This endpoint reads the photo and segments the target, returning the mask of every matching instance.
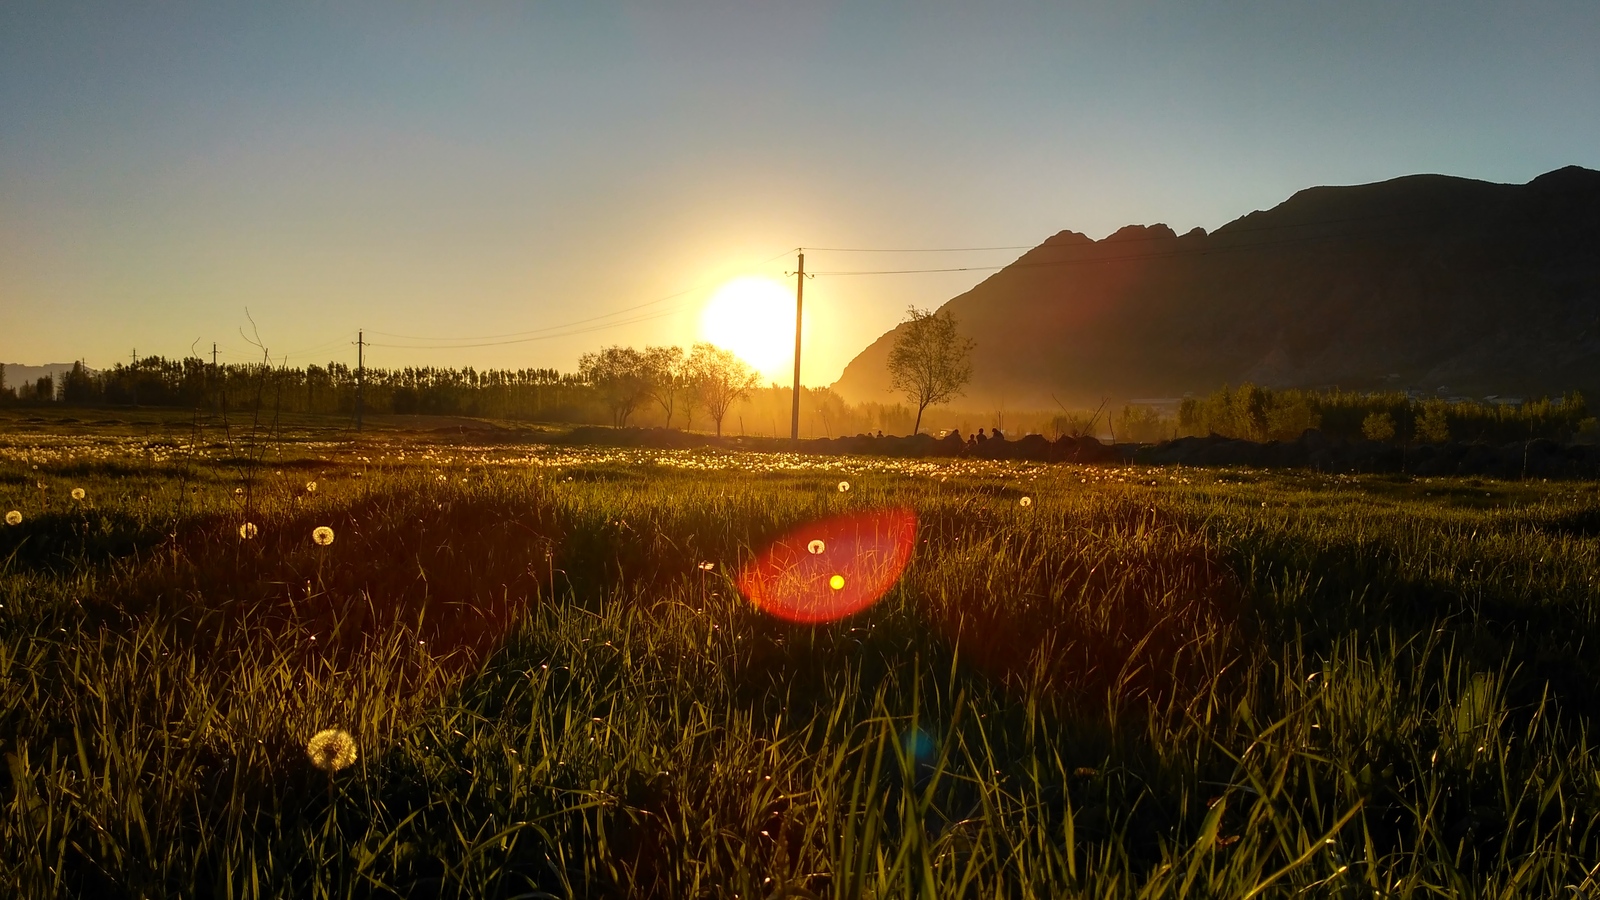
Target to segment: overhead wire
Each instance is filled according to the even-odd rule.
[[[1191,256],[1204,256],[1219,253],[1245,251],[1259,248],[1312,241],[1349,238],[1348,233],[1294,237],[1240,244],[1202,247],[1156,253],[1138,253],[1113,256],[1086,256],[1062,260],[1039,260],[1028,262],[1017,260],[1003,265],[874,270],[826,270],[810,273],[821,276],[889,275],[967,272],[1098,264],[1106,262]],[[1248,232],[1278,230],[1284,228],[1336,224],[1340,221],[1324,221],[1230,231],[1225,236]],[[1093,242],[1089,245],[1046,247],[1042,244],[1032,249],[1050,249],[1075,250],[1085,247],[1103,247],[1105,242]],[[1129,243],[1159,240],[1176,240],[1176,236],[1157,236],[1124,239]],[[1368,233],[1383,234],[1408,230],[1410,226],[1400,226]]]
[[[648,301],[599,315],[530,330],[470,336],[437,337],[373,331],[367,333],[404,340],[430,342],[418,344],[371,342],[367,345],[389,349],[428,350],[451,350],[510,345],[575,336],[659,319],[681,312],[687,305],[682,303],[640,315],[627,315],[691,295],[710,286],[704,283]],[[1349,235],[1313,235],[1250,243],[1160,252],[1081,257],[1059,260],[1012,261],[1008,264],[980,266],[955,266],[870,270],[823,270],[806,273],[815,276],[860,276],[990,272],[1011,268],[1041,268],[1243,251],[1264,247],[1345,237]],[[815,247],[787,249],[750,267],[761,268],[793,252],[837,253],[953,253],[1080,248],[1051,247],[1042,244],[920,248]],[[1232,228],[1210,234],[1234,235],[1288,230],[1431,213],[1437,211],[1414,211],[1375,214],[1368,216]],[[350,334],[337,339],[289,353],[285,358],[296,358],[348,341]],[[1120,238],[1117,244],[1131,244],[1176,239],[1165,234]],[[1104,246],[1103,240],[1084,246]],[[1392,228],[1382,233],[1406,229]]]
[[[519,343],[570,336],[660,318],[682,310],[683,306],[679,305],[656,314],[611,322],[598,326],[567,332],[562,330],[599,322],[686,296],[708,288],[710,283],[703,282],[692,287],[639,304],[588,318],[524,331],[474,336],[446,337],[435,337],[408,335],[378,331],[368,333],[405,340],[435,341],[440,343],[417,345],[389,344],[372,342],[372,346],[409,349],[458,349]],[[747,268],[755,269],[765,266],[795,251],[787,249]],[[461,343],[470,341],[483,341],[486,343]]]

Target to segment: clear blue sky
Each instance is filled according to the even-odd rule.
[[[784,274],[793,258],[761,264],[790,247],[948,247],[1032,244],[1065,227],[1099,237],[1128,222],[1213,227],[1311,185],[1357,183],[1426,171],[1517,183],[1568,163],[1600,168],[1600,3],[1357,2],[1159,3],[598,3],[388,4],[8,2],[0,6],[0,360],[27,364],[81,358],[99,367],[138,352],[179,355],[220,342],[225,359],[249,359],[247,308],[275,358],[352,360],[355,329],[381,344],[439,344],[372,332],[440,338],[502,334],[566,324],[698,288],[640,311],[660,317],[557,339],[458,349],[373,348],[370,363],[574,368],[579,353],[608,344],[694,341],[706,288],[744,273]],[[910,305],[936,306],[984,276],[820,277],[808,284],[807,384],[824,384]],[[1007,262],[1016,252],[869,258],[815,252],[809,269]]]

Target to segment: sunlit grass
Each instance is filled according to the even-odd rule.
[[[0,530],[0,743],[6,757],[0,830],[0,892],[30,896],[1249,896],[1583,896],[1600,890],[1600,762],[1587,734],[1599,706],[1600,500],[1595,485],[995,462],[364,441],[240,442],[33,434],[0,439],[0,505],[20,518]],[[809,520],[889,506],[917,510],[917,546],[906,574],[876,606],[839,622],[806,627],[763,616],[739,597],[731,579],[768,539]]]

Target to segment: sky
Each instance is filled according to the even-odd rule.
[[[1365,183],[1425,171],[1517,184],[1564,165],[1600,166],[1600,4],[1581,2],[1266,2],[942,3],[938,2],[494,3],[166,3],[9,0],[0,6],[0,361],[31,364],[80,359],[95,367],[153,354],[248,361],[353,363],[357,330],[365,330],[367,364],[576,369],[579,355],[610,345],[689,344],[706,336],[702,312],[719,286],[749,276],[794,281],[794,250],[1028,247],[1065,228],[1100,238],[1129,223],[1214,228],[1312,185]],[[989,274],[973,271],[889,276],[819,274],[805,283],[804,383],[822,386],[912,306],[934,308]],[[807,250],[808,272],[1004,265],[1021,250],[901,254]],[[768,318],[791,331],[792,305]],[[765,372],[787,382],[788,358]]]

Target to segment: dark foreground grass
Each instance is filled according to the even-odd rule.
[[[1600,754],[1587,741],[1599,704],[1600,504],[1593,486],[685,454],[532,452],[390,443],[191,448],[162,441],[35,435],[0,446],[0,513],[17,508],[24,523],[0,528],[0,798],[0,893],[108,897],[903,897],[1590,896],[1600,892]],[[912,563],[895,588],[870,610],[831,625],[792,626],[749,608],[730,577],[769,537],[828,514],[889,506],[914,507],[920,521]],[[306,739],[329,726],[353,733],[358,761],[331,777],[307,762]],[[320,524],[337,535],[327,548],[310,540]]]

